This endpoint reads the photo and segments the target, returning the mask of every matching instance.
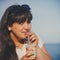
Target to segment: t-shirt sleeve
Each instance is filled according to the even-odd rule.
[[[40,39],[38,44],[41,49],[44,43],[43,40]]]

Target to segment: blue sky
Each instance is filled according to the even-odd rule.
[[[33,15],[32,27],[32,31],[36,32],[37,34],[38,36],[39,34],[39,38],[40,38],[46,43],[60,43],[60,0],[0,0],[0,20],[4,12],[7,7],[14,4],[18,4],[22,5],[23,4],[27,4],[31,7],[31,11]]]

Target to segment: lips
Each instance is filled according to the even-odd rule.
[[[27,36],[27,33],[25,32],[21,32],[26,36]]]
[[[21,32],[24,33],[27,35],[29,35],[30,31],[31,30],[25,30]]]

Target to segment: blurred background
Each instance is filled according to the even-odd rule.
[[[27,4],[31,7],[31,11],[33,15],[32,26],[32,31],[36,32],[39,37],[39,39],[42,39],[45,44],[45,46],[47,49],[49,53],[53,60],[60,60],[60,0],[0,0],[0,21],[1,19],[1,18],[6,9],[7,8],[12,5],[17,4],[15,5],[19,4],[22,5],[23,4]]]

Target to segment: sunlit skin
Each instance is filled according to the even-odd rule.
[[[13,25],[8,27],[8,30],[10,28],[11,29],[11,32],[10,35],[15,44],[17,45],[17,41],[20,44],[20,42],[19,41],[23,39],[26,38],[27,34],[26,33],[28,33],[30,41],[33,43],[35,41],[36,45],[38,41],[37,39],[39,38],[36,36],[36,34],[32,32],[30,32],[31,31],[31,22],[29,23],[27,19],[26,20],[24,23],[20,23],[21,24],[17,23],[17,22],[13,23]],[[36,41],[35,40],[36,40]]]
[[[21,40],[26,38],[27,35],[29,38],[30,42],[36,44],[37,54],[37,59],[40,60],[40,59],[43,60],[45,59],[46,60],[46,59],[51,60],[49,55],[48,54],[48,53],[44,47],[43,45],[41,49],[40,49],[38,45],[39,40],[37,35],[33,32],[31,32],[31,23],[27,22],[29,20],[25,19],[27,20],[23,23],[16,23],[18,22],[13,23],[13,25],[12,26],[8,26],[8,30],[11,30],[10,35],[11,38],[14,42],[16,47],[20,48],[21,49],[24,44],[23,44],[19,41],[23,41]],[[28,51],[27,50],[26,55],[25,55],[20,59],[23,60],[35,60],[35,57],[34,57],[32,49]],[[42,58],[42,57],[44,53],[45,58]],[[41,54],[39,54],[40,52]],[[41,52],[42,52],[43,53],[41,53]]]
[[[20,24],[16,22],[14,23],[13,24],[13,25],[8,27],[8,30],[10,28],[11,29],[10,36],[11,38],[14,42],[16,46],[19,46],[19,48],[23,48],[21,47],[25,44],[23,44],[18,41],[22,41],[21,40],[26,38],[26,36],[28,36],[30,40],[31,43],[38,44],[38,38],[35,33],[31,32],[31,21],[30,23],[26,21],[28,21],[27,19],[24,23],[20,23]],[[35,59],[33,55],[33,51],[31,49],[29,53],[28,51],[26,55],[24,58],[25,59],[27,55],[29,58],[30,59]],[[32,57],[29,57],[30,56]]]
[[[44,44],[38,37],[38,35],[35,35],[37,34],[32,31],[31,30],[31,22],[33,17],[30,9],[31,9],[28,5],[24,4],[22,5],[13,5],[9,7],[8,6],[8,10],[7,8],[6,10],[1,20],[2,20],[1,23],[2,37],[6,38],[1,40],[3,41],[1,41],[2,43],[2,47],[5,47],[1,49],[3,50],[2,51],[0,55],[1,55],[0,58],[0,60],[5,60],[3,59],[7,60],[5,59],[10,60],[51,60],[50,56],[49,55],[44,46]],[[8,48],[9,49],[6,48],[7,46]],[[8,52],[7,53],[7,54],[4,53]],[[5,45],[4,43],[5,41]],[[0,46],[1,48],[1,44]],[[31,43],[28,43],[29,42]]]
[[[29,32],[31,29],[31,23],[27,23],[27,21],[25,21],[25,22],[20,24],[18,23],[14,23],[11,28],[13,34],[17,36],[15,37],[20,40],[26,38],[26,32]]]

